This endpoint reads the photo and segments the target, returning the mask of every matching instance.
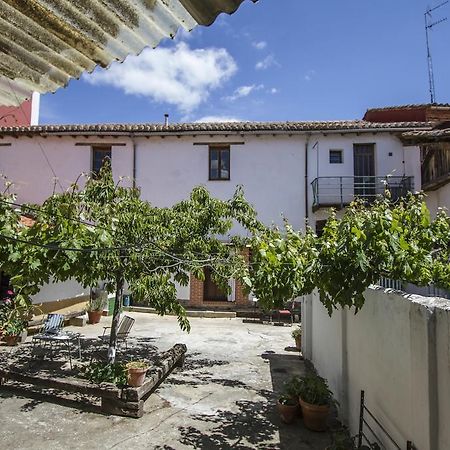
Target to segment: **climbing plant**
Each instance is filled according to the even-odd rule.
[[[284,301],[310,292],[317,286],[322,301],[331,315],[334,308],[342,306],[361,308],[364,303],[364,291],[383,276],[420,285],[433,283],[446,289],[450,289],[450,218],[442,209],[432,221],[423,196],[412,194],[393,205],[388,196],[379,199],[369,206],[361,200],[353,202],[344,213],[342,218],[338,219],[336,212],[332,211],[321,237],[316,237],[309,227],[305,233],[295,232],[287,225],[283,232],[277,229],[269,230],[256,234],[252,241],[253,258],[247,283],[248,288],[253,290],[266,308],[281,306]]]

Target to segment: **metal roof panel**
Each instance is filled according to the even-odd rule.
[[[107,67],[114,61],[123,61],[129,54],[138,54],[146,47],[156,47],[163,38],[173,38],[180,27],[190,31],[197,25],[211,25],[221,12],[230,14],[236,11],[244,0],[79,0],[75,2],[68,0],[0,0],[0,104],[7,106],[17,106],[34,91],[42,93],[52,92],[68,83],[71,78],[79,78],[83,72],[92,72],[96,66]]]

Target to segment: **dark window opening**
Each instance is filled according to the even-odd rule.
[[[111,147],[93,147],[92,150],[92,172],[94,175],[98,175],[102,167],[105,160],[107,159],[111,160]]]
[[[209,146],[209,180],[230,180],[230,147],[217,147]]]
[[[326,225],[327,221],[326,219],[324,220],[317,220],[315,226],[316,235],[320,238],[323,234],[325,225]]]
[[[227,301],[228,297],[227,293],[222,290],[214,281],[212,278],[212,272],[211,268],[205,268],[204,271],[205,275],[204,288],[204,301]]]
[[[330,150],[329,153],[329,160],[330,164],[342,164],[343,162],[343,151],[341,150]]]

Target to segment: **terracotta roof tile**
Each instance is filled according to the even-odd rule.
[[[370,130],[389,130],[422,129],[431,128],[431,124],[424,122],[401,122],[389,123],[369,122],[362,120],[350,120],[348,121],[313,121],[291,122],[229,122],[207,123],[174,123],[167,126],[155,123],[131,124],[89,124],[79,125],[75,124],[63,125],[50,125],[19,127],[0,127],[0,135],[60,134],[82,133],[91,134],[127,134],[132,133],[155,134],[175,134],[184,133],[189,134],[199,132],[210,133],[269,132],[283,133],[296,132],[307,132],[346,131],[353,130],[357,131]]]

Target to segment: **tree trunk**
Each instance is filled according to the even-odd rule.
[[[117,337],[118,328],[120,316],[120,309],[122,302],[124,282],[124,278],[122,272],[116,276],[116,285],[115,302],[112,322],[111,329],[110,339],[108,351],[108,363],[111,364],[115,362],[116,355]]]

